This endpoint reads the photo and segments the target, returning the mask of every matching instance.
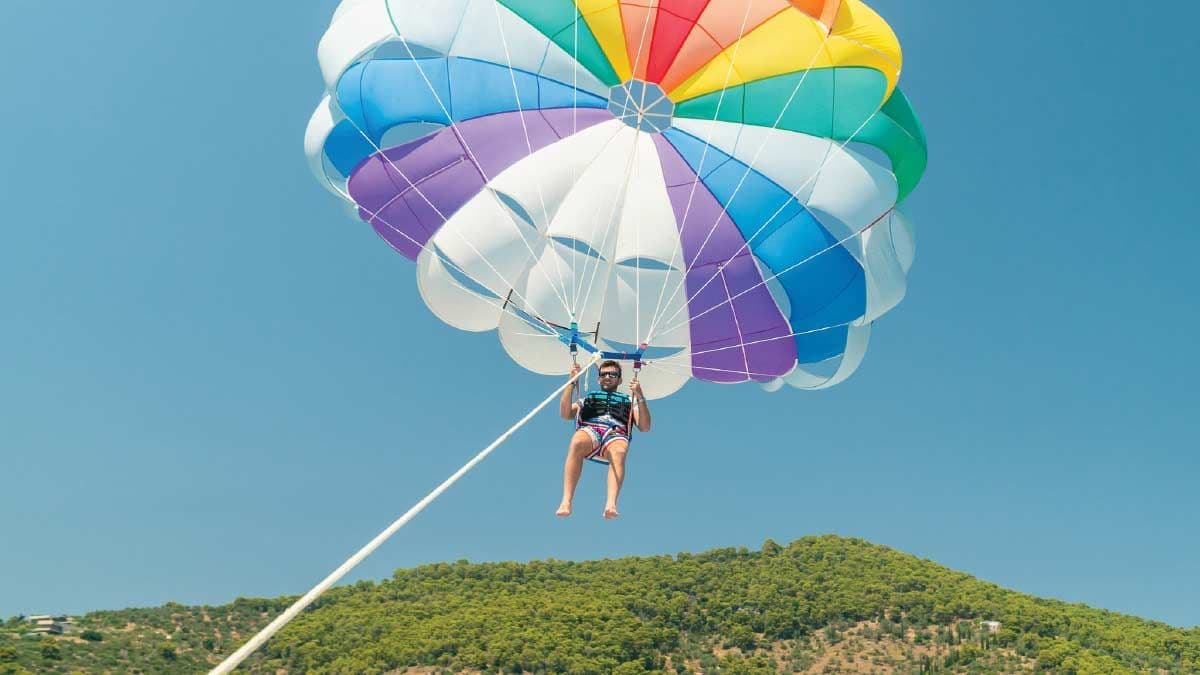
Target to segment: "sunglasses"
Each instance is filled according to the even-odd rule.
[[[610,377],[619,379],[621,377],[620,373],[611,371],[603,371],[598,374],[598,378],[603,378]]]

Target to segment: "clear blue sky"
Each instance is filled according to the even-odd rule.
[[[413,268],[313,182],[301,153],[302,130],[322,91],[314,50],[336,2],[6,2],[0,3],[0,53],[8,94],[0,111],[0,228],[0,615],[228,600],[302,592],[486,444],[557,383],[511,365],[492,336],[460,333],[435,320],[416,295]],[[782,542],[819,532],[864,537],[1019,590],[1192,626],[1200,623],[1198,396],[1197,156],[1194,30],[1200,7],[1181,2],[1168,12],[1116,0],[1065,0],[1030,8],[1006,3],[874,0],[906,46],[903,84],[931,138],[931,170],[906,207],[919,232],[909,298],[878,324],[862,371],[836,390],[817,394],[695,384],[655,407],[656,430],[635,442],[620,522],[602,522],[602,473],[587,472],[574,519],[555,520],[566,424],[543,414],[371,558],[356,575],[376,579],[399,567],[441,560],[582,559]]]

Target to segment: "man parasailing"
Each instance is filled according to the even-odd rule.
[[[563,517],[571,515],[573,498],[581,474],[584,460],[589,460],[609,465],[606,503],[603,513],[605,519],[618,518],[617,501],[625,475],[625,463],[630,441],[630,425],[645,433],[651,429],[651,415],[640,385],[635,376],[629,387],[631,397],[617,391],[622,378],[621,365],[615,360],[605,360],[598,365],[599,391],[593,391],[576,400],[572,400],[573,387],[565,389],[560,400],[560,415],[565,419],[575,419],[576,428],[569,445],[564,466],[562,501],[555,515]],[[575,377],[582,368],[577,364],[572,367],[570,376]]]

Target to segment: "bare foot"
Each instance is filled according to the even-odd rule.
[[[571,515],[572,511],[572,507],[571,502],[565,501],[560,504],[557,511],[555,515],[561,517],[567,517]]]
[[[603,513],[603,517],[608,520],[616,519],[619,515],[616,506],[611,504],[606,506]]]

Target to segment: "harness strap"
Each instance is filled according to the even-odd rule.
[[[642,359],[648,344],[643,343],[639,345],[639,349],[635,358],[633,368],[633,376],[630,384],[637,382],[640,371],[643,365]],[[641,399],[631,396],[631,403],[628,423],[627,426],[627,435],[631,446],[634,427],[633,423],[635,411]]]

